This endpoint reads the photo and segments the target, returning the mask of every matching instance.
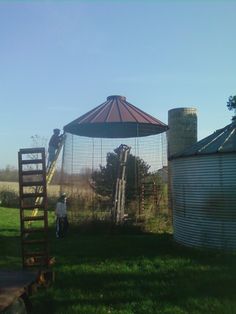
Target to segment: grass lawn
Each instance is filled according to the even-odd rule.
[[[56,280],[53,286],[47,290],[43,289],[32,297],[34,309],[33,313],[66,313],[70,314],[77,313],[88,314],[99,313],[134,314],[145,313],[177,314],[212,313],[224,314],[236,313],[236,255],[222,255],[218,253],[188,249],[174,245],[171,234],[139,235],[83,235],[74,229],[69,232],[68,237],[60,240],[55,239],[53,228],[51,234],[51,255],[56,257],[56,264],[54,268],[56,275]],[[20,255],[18,210],[0,208],[0,268],[19,268],[21,262]]]

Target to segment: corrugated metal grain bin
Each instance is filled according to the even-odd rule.
[[[177,242],[188,246],[228,250],[236,250],[236,120],[234,122],[222,129],[218,130],[211,135],[195,144],[181,154],[172,156],[171,161],[173,210],[173,215],[174,237]]]

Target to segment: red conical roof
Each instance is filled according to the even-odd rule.
[[[91,137],[114,138],[137,137],[152,135],[164,132],[168,129],[168,126],[157,119],[139,109],[133,105],[127,102],[124,96],[113,95],[108,97],[106,102],[105,102],[68,124],[64,127],[64,131],[70,133],[78,135]]]

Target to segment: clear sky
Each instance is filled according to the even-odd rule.
[[[0,135],[1,152],[0,157],[0,169],[9,164],[17,166],[17,152],[19,148],[28,147],[32,144],[31,136],[36,134],[43,138],[49,139],[53,128],[61,128],[84,113],[105,101],[107,96],[114,94],[126,96],[129,102],[166,123],[169,109],[177,107],[197,107],[199,122],[199,139],[230,123],[232,113],[227,110],[226,103],[229,96],[236,94],[236,42],[235,38],[236,28],[236,1],[147,1],[42,1],[0,2],[0,106],[1,110]]]

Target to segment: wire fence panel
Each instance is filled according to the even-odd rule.
[[[125,181],[125,207],[124,218],[131,217],[137,220],[143,215],[151,214],[166,210],[167,204],[167,154],[166,133],[144,137],[115,139],[83,137],[67,133],[63,152],[61,176],[61,191],[65,192],[68,196],[68,204],[70,219],[74,222],[85,220],[97,219],[102,220],[110,219],[115,200],[115,191],[119,166],[120,168],[118,149],[121,144],[126,145],[130,147],[130,151],[126,166]]]

